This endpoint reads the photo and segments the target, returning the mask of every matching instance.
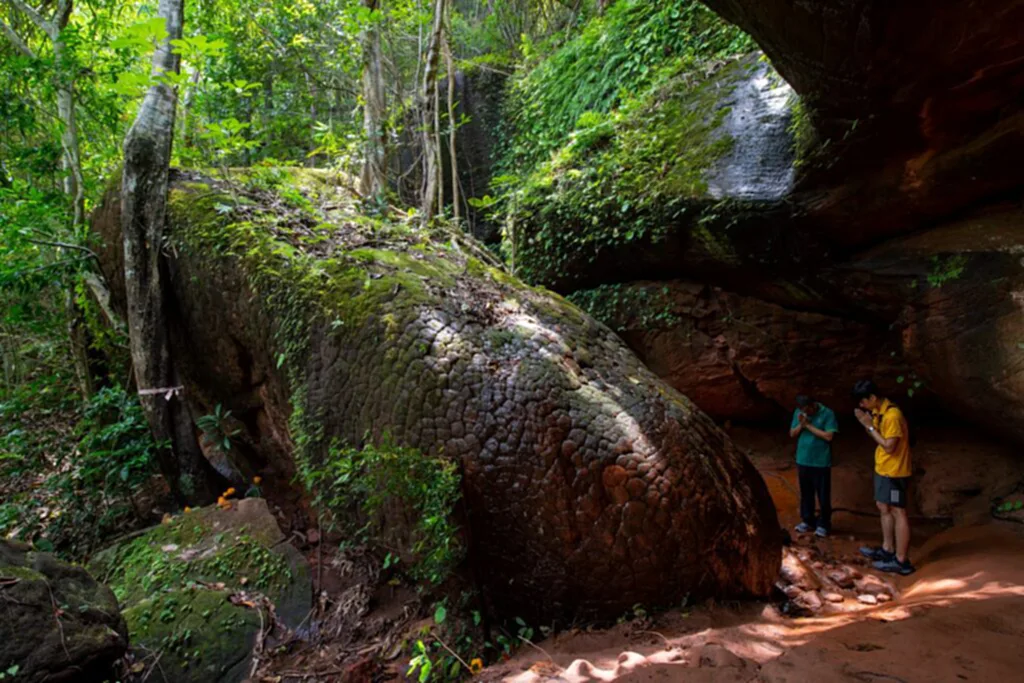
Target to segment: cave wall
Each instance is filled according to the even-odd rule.
[[[660,93],[644,115],[655,121],[659,107],[702,107],[714,136],[731,140],[730,152],[691,170],[705,180],[664,203],[683,209],[657,221],[641,239],[624,239],[652,214],[595,214],[564,226],[575,246],[565,250],[544,232],[559,214],[571,215],[570,174],[592,162],[585,152],[539,196],[535,216],[520,223],[534,259],[525,269],[536,281],[571,295],[613,326],[657,374],[687,393],[719,419],[779,419],[797,393],[817,394],[844,411],[852,407],[848,391],[855,379],[871,376],[913,415],[923,418],[954,415],[1022,445],[1024,405],[1020,254],[1024,252],[1024,167],[1018,162],[1024,149],[1024,2],[933,3],[831,0],[815,3],[749,0],[708,0],[705,4],[753,35],[772,65],[754,55],[734,60],[739,69],[713,65],[685,80],[685,88]],[[623,293],[658,292],[669,321],[641,313],[645,308]],[[763,196],[744,191],[773,178],[787,178]],[[760,91],[761,115],[749,116],[744,101]],[[649,187],[658,189],[658,169],[651,169]],[[718,101],[706,101],[709,81]]]

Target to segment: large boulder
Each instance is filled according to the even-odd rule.
[[[265,595],[274,605],[275,614],[288,627],[297,628],[312,608],[312,576],[305,558],[287,542],[263,498],[248,498],[236,502],[192,511],[98,553],[89,566],[98,575],[107,577],[123,609],[136,661],[154,667],[151,653],[161,653],[158,665],[166,679],[184,683],[239,683],[247,678],[258,633],[265,620],[257,612],[256,595]]]
[[[794,208],[789,204],[795,183],[797,150],[793,92],[759,52],[674,74],[662,80],[612,114],[578,130],[552,160],[535,168],[515,195],[506,241],[519,276],[565,293],[615,280],[682,278],[752,288],[773,268],[791,267],[794,257],[819,258],[830,248],[812,232],[793,224]]]
[[[303,184],[305,197],[288,188],[286,202],[271,194],[179,174],[171,195],[168,264],[174,289],[168,293],[186,395],[200,414],[219,402],[239,416],[239,469],[259,468],[266,480],[290,481],[293,471],[319,467],[330,456],[332,442],[355,445],[391,437],[397,443],[454,459],[460,466],[470,558],[497,608],[519,614],[617,614],[636,603],[669,604],[687,595],[766,595],[780,562],[780,527],[761,476],[704,413],[646,369],[613,332],[554,294],[525,286],[489,264],[470,240],[456,234],[430,234],[401,224],[373,223],[337,208],[342,201],[328,179],[283,171],[276,182]],[[93,220],[107,239],[101,258],[117,290],[121,270],[116,197]]]
[[[706,5],[750,33],[802,99],[809,121],[826,144],[820,165],[804,174],[801,196],[793,199],[817,217],[820,229],[834,243],[852,247],[913,230],[950,213],[1021,185],[1024,171],[1018,161],[1024,149],[1024,115],[1020,93],[1024,85],[1024,7],[1020,3],[986,0],[968,3],[940,2],[925,6],[913,0],[823,0],[809,3],[789,0],[703,0]]]
[[[700,408],[718,420],[781,421],[793,410],[797,394],[810,394],[843,415],[852,415],[855,405],[850,392],[856,380],[874,376],[888,394],[900,390],[900,377],[910,386],[911,371],[902,358],[898,335],[880,325],[822,313],[786,307],[757,298],[738,295],[715,287],[675,280],[659,282],[642,281],[576,292],[572,298],[614,328],[655,374],[692,399]]]
[[[848,307],[892,321],[902,340],[903,354],[928,386],[937,392],[955,415],[963,416],[1019,443],[1024,442],[1024,305],[1021,293],[1024,289],[1024,213],[1018,204],[992,207],[920,234],[887,242],[828,273],[846,295]]]
[[[0,539],[0,672],[16,671],[13,680],[31,683],[99,683],[110,678],[112,666],[125,652],[128,641],[127,630],[114,595],[109,588],[98,582],[83,568],[68,564],[47,553],[33,551],[30,546]]]
[[[874,1],[707,0],[706,4],[753,35],[773,65],[756,56],[701,64],[661,80],[608,117],[581,128],[513,197],[511,252],[521,275],[566,294],[635,282],[644,290],[655,280],[674,290],[679,280],[723,289],[708,310],[740,310],[740,317],[687,312],[688,295],[679,295],[673,324],[626,321],[623,336],[654,370],[721,418],[764,418],[803,388],[847,408],[850,379],[872,375],[907,404],[933,392],[949,411],[1022,442],[1017,410],[1024,397],[1018,374],[1017,237],[1020,213],[999,204],[1019,200],[1024,171],[1018,160],[1024,150],[1024,7],[1018,3],[942,3],[926,12],[909,0]]]

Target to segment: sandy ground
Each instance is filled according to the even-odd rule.
[[[991,498],[1009,493],[1021,479],[1024,458],[998,445],[979,442],[975,434],[942,428],[926,435],[918,444],[912,558],[919,570],[910,577],[879,576],[889,601],[866,605],[857,598],[864,584],[840,593],[826,585],[813,593],[832,596],[816,616],[795,618],[783,615],[778,605],[765,603],[703,604],[689,611],[674,610],[651,618],[633,619],[609,629],[565,632],[522,650],[512,660],[486,670],[481,678],[529,683],[542,680],[581,681],[753,681],[776,682],[830,681],[903,682],[1024,680],[1024,525],[993,520],[989,512]],[[877,518],[871,514],[870,449],[851,439],[846,445],[837,443],[834,505],[844,509],[834,517],[834,537],[823,540],[806,535],[795,537],[786,561],[804,567],[814,583],[838,567],[863,572],[863,581],[882,586],[856,554],[857,545],[878,542]],[[782,521],[788,528],[797,521],[795,474],[785,437],[736,429],[733,438],[758,454],[753,458],[769,485]]]

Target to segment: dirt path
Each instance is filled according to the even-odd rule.
[[[877,576],[856,554],[858,544],[877,541],[877,518],[858,513],[870,512],[870,493],[846,492],[852,512],[838,515],[834,522],[837,533],[827,541],[801,535],[788,550],[783,584],[801,584],[807,591],[788,585],[791,597],[784,610],[803,603],[807,592],[837,601],[820,600],[815,616],[795,618],[783,614],[778,605],[762,603],[703,605],[690,611],[674,610],[652,619],[633,619],[609,629],[562,633],[531,648],[524,648],[514,659],[483,672],[484,679],[530,683],[543,680],[582,681],[792,682],[817,681],[885,682],[990,681],[1021,680],[1024,661],[1024,526],[991,520],[987,513],[990,488],[1014,485],[986,471],[1016,465],[999,456],[987,465],[970,462],[957,469],[948,463],[966,454],[964,442],[948,435],[929,450],[930,490],[918,495],[918,507],[949,514],[945,525],[918,519],[911,555],[920,570],[910,577]],[[790,526],[796,519],[795,473],[787,467],[783,446],[760,449],[756,463],[766,476],[783,522]],[[849,487],[865,485],[863,473],[851,466],[839,475]],[[833,579],[839,570],[862,576],[841,590]]]

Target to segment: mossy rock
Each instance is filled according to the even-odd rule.
[[[260,627],[260,617],[255,610],[230,602],[231,591],[195,587],[171,590],[141,601],[124,611],[136,656],[160,653],[159,670],[167,681],[178,683],[234,683],[246,679],[251,655]]]
[[[523,284],[489,264],[493,259],[472,239],[440,222],[423,227],[413,214],[365,215],[343,194],[300,202],[293,185],[263,192],[185,171],[174,173],[168,216],[169,297],[177,313],[170,334],[183,342],[176,363],[193,415],[207,414],[220,403],[241,421],[231,448],[238,472],[266,480],[266,495],[283,504],[302,500],[339,520],[355,513],[349,501],[327,499],[317,480],[344,453],[389,443],[457,464],[465,507],[454,516],[495,612],[539,620],[616,615],[635,603],[666,604],[704,595],[765,595],[777,574],[780,543],[777,519],[764,483],[744,457],[690,401],[659,382],[611,331],[559,296]],[[105,239],[99,255],[116,296],[124,297],[116,275],[124,272],[116,198],[110,196],[92,224]],[[390,502],[382,507],[383,544],[411,562],[418,557],[417,518]],[[137,550],[151,559],[181,558],[181,542],[161,540],[180,547],[165,553],[156,541]],[[145,569],[139,579],[158,585],[167,578]]]
[[[114,663],[123,655],[127,645],[127,630],[116,600],[110,589],[99,583],[84,569],[59,560],[49,553],[35,552],[27,545],[0,540],[0,672],[17,667],[16,681],[58,683],[62,681],[88,683],[106,680]]]
[[[744,266],[750,241],[762,246],[769,234],[751,218],[783,203],[792,191],[795,175],[795,147],[792,128],[793,93],[758,52],[716,64],[697,65],[682,59],[649,87],[611,113],[582,115],[568,141],[551,158],[520,179],[509,207],[512,228],[505,233],[505,250],[514,255],[518,274],[530,281],[564,291],[606,280],[613,271],[616,279],[651,276],[649,272]]]
[[[274,603],[278,617],[288,626],[297,626],[311,609],[311,573],[304,557],[287,542],[263,499],[249,498],[232,503],[228,509],[213,507],[193,510],[97,554],[89,566],[98,574],[107,577],[125,612],[132,645],[139,661],[152,652],[162,652],[160,666],[170,680],[197,683],[227,683],[244,680],[250,651],[261,620],[255,610],[232,604],[227,598],[237,592],[263,593]]]

